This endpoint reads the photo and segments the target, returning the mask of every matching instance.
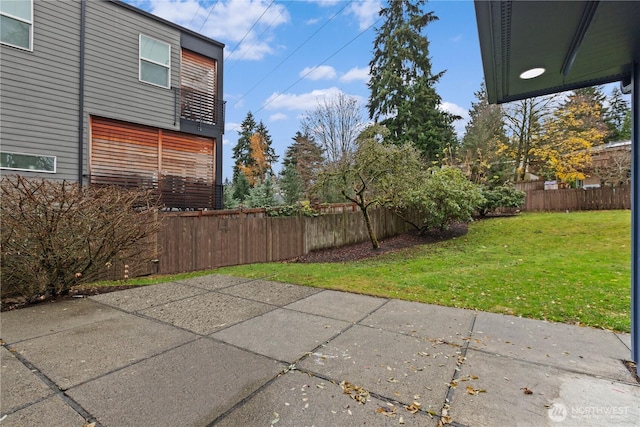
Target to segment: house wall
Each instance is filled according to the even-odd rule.
[[[175,100],[173,89],[163,88],[139,81],[139,34],[143,34],[171,45],[171,87],[179,87],[180,53],[180,34],[179,30],[110,2],[102,1],[88,1],[87,6],[87,21],[85,55],[85,116],[96,115],[166,129],[180,129],[174,118]]]
[[[78,126],[80,16],[79,2],[52,2],[35,0],[34,5],[33,52],[23,50],[0,44],[0,118],[1,147],[3,151],[57,156],[57,174],[45,173],[19,172],[23,175],[72,180],[77,180],[78,145],[79,141]],[[12,173],[12,170],[2,170],[3,174]]]

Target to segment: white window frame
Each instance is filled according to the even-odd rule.
[[[25,23],[29,25],[29,47],[20,46],[9,43],[5,41],[0,40],[0,44],[13,47],[19,49],[28,51],[33,52],[33,38],[34,16],[34,0],[30,0],[30,20],[26,20],[22,18],[9,14],[0,12],[0,16],[4,16],[17,21]]]
[[[5,154],[11,154],[27,156],[32,157],[44,157],[53,159],[53,171],[50,170],[23,168],[5,167],[0,164],[0,169],[5,170],[11,170],[31,172],[48,173],[55,174],[57,171],[57,156],[46,155],[29,153],[13,152],[5,151],[3,149],[0,153]]]
[[[171,64],[172,60],[171,53],[171,44],[146,35],[141,33],[139,35],[139,81],[148,84],[158,87],[169,89],[171,88]],[[142,38],[145,37],[159,43],[166,45],[168,48],[169,63],[168,65],[160,63],[151,59],[145,58],[142,55]],[[167,68],[168,72],[167,86],[157,84],[157,83],[147,81],[142,78],[142,61]]]

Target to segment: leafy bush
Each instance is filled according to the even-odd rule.
[[[478,206],[478,212],[481,216],[485,216],[499,208],[517,208],[523,205],[525,200],[526,192],[520,191],[509,185],[504,185],[502,186],[493,188],[485,187],[482,189],[482,193],[484,200]]]
[[[115,187],[83,187],[77,184],[5,175],[0,182],[2,199],[0,206],[1,259],[2,267],[0,274],[3,295],[20,295],[30,300],[42,295],[58,295],[67,293],[70,288],[78,284],[97,280],[104,271],[113,264],[121,260],[144,262],[156,258],[155,245],[150,247],[160,225],[158,214],[159,205],[158,198],[147,190],[132,190]]]
[[[479,187],[468,180],[460,170],[452,168],[433,169],[426,177],[421,185],[407,192],[406,198],[407,202],[407,207],[416,209],[424,219],[422,228],[423,232],[437,229],[446,231],[454,222],[470,222],[477,206],[482,203],[483,197]]]
[[[265,208],[268,216],[273,217],[307,216],[311,217],[320,215],[319,211],[315,209],[311,205],[309,201],[303,201],[296,204],[289,205],[285,205],[274,207],[269,207]]]

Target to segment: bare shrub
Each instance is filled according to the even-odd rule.
[[[84,187],[75,183],[26,178],[21,176],[3,176],[1,182],[0,225],[1,263],[0,276],[3,296],[22,296],[32,300],[42,295],[64,295],[72,286],[97,280],[106,268],[126,260],[149,262],[157,256],[154,240],[160,226],[158,197],[148,190],[126,189],[112,186],[104,187]]]

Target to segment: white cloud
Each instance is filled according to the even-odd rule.
[[[286,114],[282,113],[277,113],[275,114],[274,114],[269,117],[269,121],[274,122],[288,119],[288,117]]]
[[[340,3],[341,0],[306,0],[310,3],[315,3],[323,7],[327,7],[332,6],[336,4]]]
[[[379,12],[382,6],[380,0],[365,0],[352,3],[348,10],[352,14],[357,18],[360,30],[365,30],[377,20]]]
[[[463,35],[461,34],[459,34],[454,37],[453,36],[450,40],[455,43],[462,41],[463,37]]]
[[[297,95],[298,94],[280,94],[275,92],[267,99],[263,105],[266,110],[275,110],[279,109],[286,110],[293,110],[306,111],[315,109],[321,101],[335,97],[342,92],[339,88],[335,87],[330,88],[314,90],[310,92]],[[365,102],[364,98],[359,96],[349,95],[356,97],[359,102]]]
[[[444,102],[439,105],[440,109],[449,113],[455,115],[462,117],[463,119],[457,120],[453,123],[456,134],[461,138],[464,134],[466,125],[469,121],[470,117],[467,110],[461,107],[456,104],[448,102]]]
[[[307,67],[302,70],[299,74],[299,76],[307,79],[314,80],[328,80],[336,78],[336,72],[334,68],[330,66],[322,65],[321,66],[311,67]]]
[[[369,68],[364,68],[354,67],[340,77],[340,81],[347,83],[351,82],[356,81],[368,82],[370,78],[369,72]]]
[[[284,5],[272,3],[266,0],[237,0],[221,1],[200,6],[197,0],[152,0],[150,12],[177,24],[184,26],[211,38],[224,42],[228,45],[224,52],[233,59],[256,60],[274,52],[274,48],[270,44],[273,39],[272,35],[275,28],[290,21],[290,15]]]

